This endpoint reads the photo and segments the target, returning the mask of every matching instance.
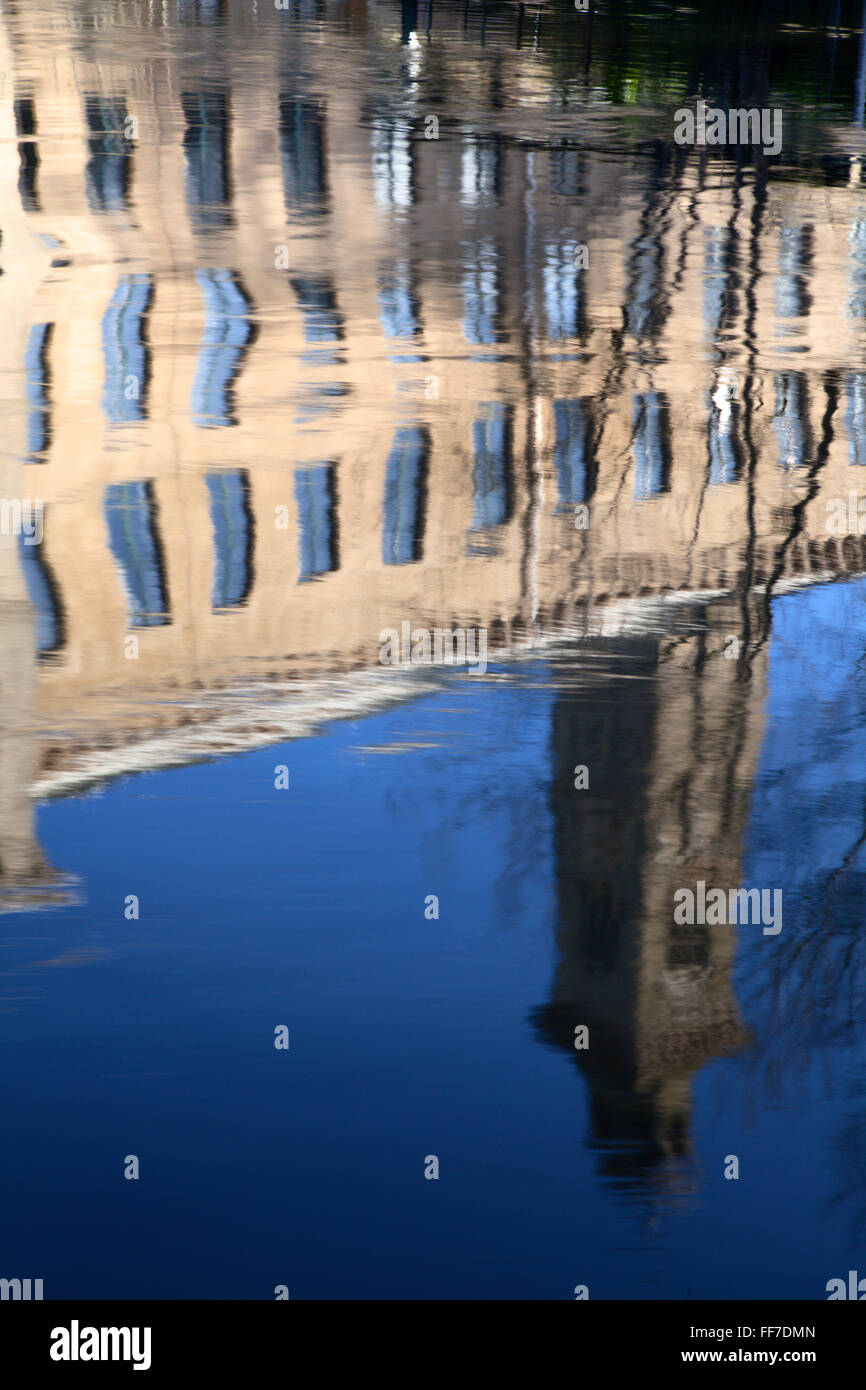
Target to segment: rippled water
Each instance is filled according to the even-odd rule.
[[[31,0],[0,5],[0,939],[4,1214],[0,1277],[43,1277],[46,1297],[272,1298],[281,1284],[296,1298],[572,1298],[579,1284],[594,1298],[816,1298],[865,1258],[865,877],[866,467],[866,11],[853,3],[538,6],[174,0]],[[700,102],[781,113],[782,149],[677,145],[675,114]],[[674,904],[699,886],[781,895],[778,921],[681,923]],[[444,630],[475,641],[469,662],[402,660]]]

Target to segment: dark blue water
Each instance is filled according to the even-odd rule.
[[[860,653],[849,626],[866,595],[862,581],[777,599],[769,656],[766,722],[744,841],[745,880],[782,884],[786,918],[779,938],[735,926],[737,987],[750,1040],[735,1057],[704,1060],[687,1084],[682,1152],[649,1154],[649,1134],[628,1137],[636,1085],[541,1039],[535,1021],[549,1004],[557,964],[556,931],[579,936],[582,920],[562,920],[557,785],[570,770],[557,757],[555,733],[565,720],[576,733],[616,707],[617,662],[629,659],[629,643],[581,689],[579,649],[504,667],[483,685],[454,676],[437,693],[313,737],[219,762],[119,780],[92,795],[42,805],[38,835],[54,865],[80,877],[88,906],[4,919],[5,1056],[1,1105],[17,1126],[0,1159],[6,1206],[3,1256],[10,1267],[42,1270],[54,1297],[267,1298],[283,1283],[293,1298],[568,1298],[584,1282],[593,1298],[821,1297],[826,1279],[853,1266],[863,1234],[864,1033],[855,990],[862,982],[862,808],[852,793],[866,754]],[[832,930],[817,920],[826,881],[854,844]],[[638,699],[649,736],[660,674],[645,652]],[[612,766],[595,760],[586,797],[603,799]],[[648,942],[659,925],[637,900],[629,925]],[[123,1180],[125,1155],[140,1157],[140,1180]],[[739,1181],[722,1176],[727,1154],[740,1156]],[[140,919],[124,920],[124,899],[139,895]],[[424,1180],[426,1156],[440,1159],[439,1181]],[[274,790],[274,768],[290,768],[290,788]],[[593,1132],[593,1109],[603,1105],[608,1135]],[[425,919],[425,897],[439,895],[439,920]],[[289,1027],[289,1050],[274,1049],[277,1025]],[[833,706],[831,749],[825,719],[803,716]]]
[[[866,1268],[866,936],[866,497],[866,11],[860,0],[575,6],[270,0],[39,0],[0,7],[0,1097],[1,1280],[41,1279],[49,1299],[548,1299],[825,1299],[829,1281]],[[681,145],[674,127],[701,103],[782,113],[782,147]],[[699,886],[782,896],[778,933],[759,922],[678,922],[674,904]],[[384,635],[448,630],[485,642],[481,660],[391,661]]]

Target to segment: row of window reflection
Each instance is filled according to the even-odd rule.
[[[807,318],[813,300],[808,287],[814,268],[815,246],[814,228],[808,224],[800,226],[783,226],[777,231],[776,270],[773,285],[777,335],[781,338],[794,338],[802,326],[796,322]],[[718,335],[726,319],[732,319],[737,284],[736,239],[732,227],[713,226],[704,228],[703,315],[705,330],[710,338]],[[853,221],[848,233],[848,292],[844,301],[845,317],[855,320],[866,321],[866,218]]]
[[[187,202],[195,226],[202,232],[229,228],[233,223],[230,160],[230,108],[228,91],[217,89],[182,93]],[[327,212],[329,203],[326,134],[326,104],[320,97],[279,94],[279,141],[285,202],[289,213],[317,215]],[[124,98],[87,95],[84,102],[90,149],[85,181],[89,205],[98,212],[128,207],[134,142],[130,137],[130,115]],[[387,111],[369,114],[374,197],[382,207],[409,208],[416,202],[414,150],[418,135],[412,120]],[[628,288],[624,317],[629,332],[640,340],[655,335],[664,317],[664,245],[648,214],[627,250]],[[503,294],[499,250],[491,237],[463,246],[464,335],[469,344],[488,345],[500,342]],[[796,338],[812,303],[808,288],[814,260],[814,229],[807,225],[778,228],[774,288],[778,337]],[[578,336],[582,330],[580,273],[575,264],[576,243],[564,238],[544,249],[541,276],[549,340]],[[703,315],[706,334],[715,338],[729,317],[737,292],[737,234],[731,225],[704,228]],[[466,134],[462,141],[459,182],[460,204],[470,209],[502,195],[503,146],[499,139]],[[387,336],[415,340],[420,332],[418,300],[407,267],[382,279],[379,310]],[[25,208],[38,209],[35,105],[31,98],[18,98],[15,109],[21,159],[19,185]],[[857,219],[849,230],[849,290],[844,307],[848,318],[866,319],[866,220]],[[584,189],[583,155],[572,148],[548,150],[550,188],[560,195],[576,199]],[[417,353],[395,353],[395,362],[424,360]]]
[[[128,621],[131,628],[165,625],[172,619],[153,482],[110,484],[103,499],[109,544],[120,571],[128,601]],[[397,427],[386,464],[383,501],[382,560],[387,565],[411,564],[422,557],[430,444],[428,430],[416,424]],[[241,470],[220,470],[204,475],[209,492],[215,558],[211,605],[217,613],[242,606],[253,585],[254,530],[248,474]],[[483,537],[509,521],[512,513],[512,408],[498,401],[480,405],[472,429],[473,463],[472,518],[467,546],[469,553],[486,553]],[[299,582],[313,580],[339,569],[336,464],[324,463],[296,469],[294,479],[298,532]],[[575,400],[556,402],[556,458],[561,506],[571,506],[587,496],[587,431],[583,403]],[[21,554],[30,595],[38,615],[39,652],[54,653],[63,646],[62,608],[57,585],[40,546],[29,546],[22,537]]]
[[[231,107],[229,90],[215,86],[204,90],[179,94],[185,125],[183,140],[187,202],[195,226],[203,232],[232,226]],[[282,93],[278,96],[278,135],[285,202],[289,212],[320,216],[329,211],[326,102],[317,96]],[[89,206],[98,213],[129,209],[135,142],[135,122],[124,97],[86,94],[83,102],[88,134],[88,160],[85,173],[85,188]],[[369,115],[374,198],[380,205],[396,209],[414,206],[417,196],[414,144],[422,137],[412,121],[390,113]],[[503,149],[500,139],[467,135],[462,143],[458,195],[463,206],[469,208],[501,196]],[[20,161],[19,190],[26,211],[39,211],[36,107],[32,97],[19,97],[14,104]],[[550,178],[554,191],[576,197],[582,186],[575,151],[550,151]]]
[[[205,323],[190,399],[191,416],[198,427],[211,428],[234,425],[233,388],[246,351],[253,338],[252,305],[237,276],[227,269],[200,269],[195,274],[205,305]],[[146,418],[150,367],[146,322],[153,295],[152,277],[144,273],[122,275],[103,318],[102,335],[105,372],[102,400],[104,413],[111,426],[132,423]],[[311,364],[338,365],[344,329],[332,282],[325,276],[295,276],[290,279],[302,315],[304,336],[309,348],[301,360]],[[668,408],[660,393],[649,391],[634,398],[632,419],[638,496],[650,496],[665,489],[668,472]],[[786,470],[808,463],[811,446],[806,375],[792,371],[774,373],[775,405],[772,426],[778,442],[778,462]],[[24,362],[28,403],[27,450],[31,462],[43,461],[50,444],[50,348],[53,324],[37,324],[30,331]],[[742,457],[740,409],[734,393],[722,383],[705,397],[711,483],[733,482],[739,476]],[[418,306],[407,265],[399,263],[380,286],[380,304],[386,336],[404,346],[415,344],[420,334]],[[464,292],[474,311],[463,327],[471,343],[487,343],[496,332],[488,296],[495,296],[495,281],[482,256],[464,278]],[[866,373],[848,373],[845,382],[845,416],[851,464],[866,463]],[[551,320],[559,331],[574,329],[580,298],[551,253]],[[423,361],[421,352],[394,353],[396,361]],[[326,396],[340,396],[346,388],[337,383],[319,389]],[[552,283],[559,287],[560,297],[554,302]],[[573,420],[569,428],[584,438]]]
[[[170,623],[171,614],[153,485],[150,480],[110,485],[103,501],[110,547],[120,570],[128,600],[130,627],[148,627]],[[513,503],[513,408],[500,401],[479,405],[472,427],[472,517],[466,552],[475,556],[494,552],[496,530],[511,520]],[[385,565],[411,564],[422,557],[430,448],[429,432],[420,425],[403,425],[396,430],[386,464],[383,503],[382,558]],[[220,470],[204,475],[210,498],[215,560],[211,605],[218,613],[244,605],[253,585],[254,528],[248,474],[242,470]],[[332,462],[298,468],[293,476],[298,528],[299,582],[314,580],[339,569],[337,470]],[[554,462],[558,487],[557,512],[568,513],[592,498],[595,472],[592,444],[593,402],[583,397],[554,401]],[[669,402],[663,392],[647,391],[633,396],[632,447],[635,498],[641,500],[665,493],[670,483],[671,447]],[[62,608],[56,584],[40,547],[21,540],[21,554],[31,598],[38,613],[39,652],[53,653],[63,646]],[[742,446],[737,432],[737,404],[721,387],[709,400],[709,480],[712,485],[736,482],[742,463]],[[775,427],[784,465],[806,462],[810,443],[803,419],[804,391],[802,378],[795,373],[778,375]],[[852,374],[847,384],[846,418],[851,442],[851,462],[866,466],[866,374]]]
[[[247,350],[254,338],[252,303],[238,276],[229,269],[199,269],[195,276],[204,301],[205,323],[190,402],[192,419],[200,427],[210,428],[234,425],[233,388]],[[102,320],[102,340],[104,364],[103,411],[110,426],[132,423],[146,419],[150,369],[147,320],[153,297],[153,280],[148,273],[122,274]],[[338,366],[342,361],[338,347],[344,336],[344,323],[330,276],[290,276],[290,282],[300,310],[307,349],[301,356],[302,364]],[[420,349],[421,325],[419,302],[408,263],[401,261],[381,277],[379,291],[380,317],[385,337],[396,346],[391,358],[396,362],[424,362]],[[492,344],[499,340],[500,287],[492,250],[483,243],[464,274],[465,336],[470,344]],[[28,457],[36,462],[50,445],[49,354],[53,325],[43,323],[32,327],[26,349],[25,368],[29,406]],[[571,247],[551,249],[546,269],[545,296],[550,334],[560,336],[577,334],[580,300]],[[326,395],[339,396],[344,390],[337,382],[324,390]]]

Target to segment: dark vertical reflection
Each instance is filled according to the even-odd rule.
[[[739,480],[744,464],[744,450],[741,435],[741,411],[733,383],[720,373],[714,390],[707,393],[709,482],[712,486],[731,484]]]
[[[637,499],[645,499],[662,493],[669,489],[671,464],[669,408],[664,392],[649,391],[635,394],[633,401],[633,450],[635,469],[635,483],[634,494]]]
[[[845,423],[848,441],[848,460],[851,465],[866,466],[866,372],[848,372],[845,381]]]
[[[19,554],[28,594],[36,615],[36,648],[40,659],[53,657],[63,648],[65,640],[65,623],[59,588],[52,568],[45,557],[44,533],[37,544],[31,544],[23,532],[19,534]]]
[[[186,160],[186,183],[188,207],[194,227],[201,232],[224,230],[233,224],[229,147],[229,98],[226,90],[212,89],[207,91],[183,93],[181,99],[186,125],[183,143]]]
[[[35,138],[37,130],[35,104],[32,98],[21,97],[14,101],[14,111],[16,130],[19,140],[18,149],[19,161],[18,190],[24,212],[36,212],[40,210],[40,205],[37,188],[37,173],[39,162],[38,150]]]
[[[587,502],[591,497],[594,480],[591,471],[590,416],[591,402],[574,398],[554,401],[555,438],[554,459],[558,489],[557,511],[571,510],[575,505]]]
[[[484,533],[509,521],[512,513],[513,494],[512,471],[513,413],[512,407],[501,402],[491,402],[480,405],[472,429],[473,466],[472,475],[473,494],[470,553],[487,553],[491,543]]]
[[[295,493],[298,512],[299,538],[299,583],[339,569],[338,546],[336,484],[336,467],[332,464],[322,464],[295,470]]]
[[[808,396],[805,376],[798,372],[774,373],[775,409],[772,424],[778,443],[779,466],[786,471],[803,466],[809,462],[812,450],[811,432],[808,415]]]
[[[414,425],[397,427],[387,462],[383,507],[382,558],[386,565],[408,564],[421,558],[425,518],[426,486],[429,455],[429,435],[423,427]]]
[[[498,343],[502,336],[502,286],[498,250],[492,237],[485,237],[477,242],[464,244],[461,283],[464,308],[463,329],[466,341],[471,344],[488,346]]]
[[[665,938],[667,923],[644,920],[643,870],[648,849],[647,813],[658,710],[653,682],[658,658],[655,639],[617,641],[614,655],[608,646],[590,644],[591,651],[605,662],[611,677],[603,691],[582,699],[564,695],[556,703],[553,714],[551,803],[556,871],[559,955],[550,1002],[532,1016],[539,1035],[551,1044],[566,1049],[583,1071],[589,1087],[592,1143],[602,1149],[602,1171],[607,1177],[645,1185],[667,1156],[682,1156],[687,1150],[688,1114],[684,1098],[665,1086],[664,1066],[655,1066],[643,1054],[646,1046],[641,1007],[642,967],[651,937]],[[576,790],[573,769],[577,763],[590,766],[590,790]],[[575,1029],[589,1028],[589,1048],[575,1050]]]
[[[381,323],[387,339],[404,343],[404,348],[414,344],[420,346],[421,330],[420,303],[410,265],[401,260],[381,275],[378,297]],[[410,363],[425,360],[419,352],[410,353],[405,351],[392,353],[391,360],[396,363]]]
[[[134,423],[145,418],[150,366],[145,324],[152,297],[152,280],[148,274],[127,274],[121,276],[103,320],[102,331],[105,368],[105,382],[103,394],[103,409],[110,424]]]
[[[416,178],[412,123],[408,118],[385,111],[377,111],[370,118],[374,195],[378,205],[391,209],[406,209],[414,205],[416,198]]]
[[[210,497],[210,509],[214,543],[214,568],[212,588],[212,608],[217,611],[242,605],[251,593],[253,578],[253,517],[249,499],[250,491],[249,477],[245,470],[222,470],[204,474]]]
[[[202,270],[196,271],[196,278],[205,299],[205,326],[191,398],[191,410],[196,425],[209,428],[230,426],[237,423],[233,408],[233,388],[247,348],[253,340],[253,329],[250,320],[252,306],[235,273],[225,269]]]
[[[96,211],[113,211],[128,207],[131,178],[133,143],[127,138],[128,114],[125,100],[89,94],[85,99],[85,112],[88,127],[91,133],[88,141],[90,156],[85,173],[87,196],[91,207]]]
[[[305,341],[310,344],[332,344],[340,342],[344,336],[343,320],[338,308],[336,293],[332,279],[325,275],[301,275],[292,277],[290,282],[303,316],[303,331]],[[312,365],[337,365],[341,361],[338,351],[316,347],[311,352],[304,354],[302,360]]]
[[[690,626],[700,633],[673,643],[674,660],[656,637],[582,642],[581,656],[591,656],[598,684],[559,694],[553,712],[550,804],[552,813],[557,897],[557,960],[550,1001],[531,1016],[539,1037],[570,1054],[589,1084],[592,1146],[599,1151],[601,1172],[624,1196],[642,1201],[681,1196],[696,1187],[690,1166],[691,1080],[710,1058],[736,1051],[747,1041],[733,987],[734,940],[729,927],[677,927],[673,921],[673,892],[697,878],[738,886],[755,749],[748,734],[755,701],[749,686],[739,682],[734,662],[705,662],[707,616],[695,611]],[[674,769],[665,759],[668,719],[682,725],[682,756]],[[708,619],[717,636],[731,624],[732,608]],[[575,787],[577,765],[589,768],[589,786]],[[588,1028],[588,1046],[578,1046],[575,1030]]]
[[[649,182],[637,234],[628,249],[626,302],[624,311],[627,330],[638,340],[653,340],[658,337],[670,307],[664,292],[664,274],[665,254],[659,224],[665,198],[670,196],[668,181],[671,176],[668,166],[668,156],[664,146],[657,144],[652,148]]]
[[[160,626],[171,622],[163,552],[157,524],[157,507],[153,485],[150,479],[128,483],[110,484],[105,489],[104,505],[110,547],[120,569],[127,597],[129,626],[133,628]]]
[[[585,177],[586,155],[580,148],[564,144],[550,150],[548,156],[549,180],[551,191],[560,196],[573,199],[582,196],[585,191]]]
[[[418,5],[417,0],[401,0],[401,40],[403,44],[408,43],[412,35],[418,30]]]
[[[29,332],[25,357],[26,387],[28,405],[27,438],[28,460],[33,463],[44,462],[44,455],[50,446],[50,390],[51,376],[49,358],[49,350],[54,324],[43,323],[34,325]]]
[[[324,100],[281,94],[279,99],[280,121],[280,148],[285,202],[288,213],[325,214],[329,208],[327,168],[326,113]]]

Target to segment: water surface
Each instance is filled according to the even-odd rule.
[[[591,1298],[816,1298],[864,1257],[866,1118],[863,987],[866,556],[858,513],[866,446],[866,214],[862,187],[866,48],[861,4],[574,6],[206,3],[37,0],[0,9],[0,463],[5,510],[0,546],[0,908],[4,1222],[0,1277],[43,1278],[46,1298],[294,1298],[569,1298],[584,1284]],[[677,146],[674,113],[699,101],[783,112],[782,150]],[[698,884],[782,892],[783,925],[676,923],[675,893]],[[483,667],[381,662],[385,633],[483,632]]]

